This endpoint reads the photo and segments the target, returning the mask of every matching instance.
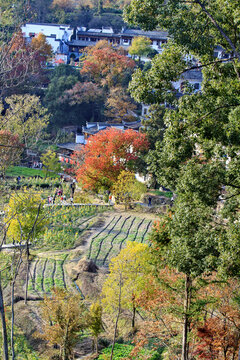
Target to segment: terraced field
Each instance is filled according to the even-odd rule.
[[[66,282],[65,277],[66,277],[64,269],[64,263],[66,259],[66,255],[55,258],[38,258],[32,263],[30,271],[30,280],[28,289],[30,293],[38,294],[45,293],[50,293],[52,287],[56,286],[66,288]]]
[[[77,288],[69,278],[65,268],[64,264],[68,262],[68,256],[73,255],[79,250],[89,259],[93,260],[97,265],[107,267],[112,257],[116,256],[126,244],[127,241],[147,242],[149,231],[151,230],[153,219],[145,216],[121,213],[110,213],[101,215],[106,219],[101,222],[101,227],[95,227],[94,215],[87,218],[75,219],[75,227],[77,222],[79,232],[77,242],[75,242],[75,247],[69,249],[59,250],[57,246],[51,248],[51,250],[40,253],[36,256],[31,265],[29,287],[29,293],[40,296],[44,293],[50,293],[52,286],[66,288],[73,285],[80,292],[82,290]],[[84,239],[80,236],[86,229],[88,234],[86,234],[82,245],[78,245]],[[65,224],[66,230],[68,229],[67,223]]]
[[[126,241],[131,241],[146,242],[148,233],[151,228],[152,220],[136,216],[130,215],[126,216],[117,214],[111,218],[101,230],[92,237],[88,252],[88,258],[93,260],[98,266],[108,266],[109,262],[111,258],[117,255],[125,245]]]

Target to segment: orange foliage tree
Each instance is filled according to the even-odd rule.
[[[130,97],[124,90],[122,87],[111,88],[108,98],[106,102],[106,109],[105,114],[111,121],[113,123],[121,122],[123,120],[131,122],[136,120],[136,116],[134,116],[134,111],[136,110],[137,106],[133,103],[131,98]]]
[[[84,74],[103,86],[105,85],[109,87],[115,86],[121,83],[125,77],[126,73],[131,73],[135,66],[135,62],[131,59],[122,54],[122,51],[116,49],[105,41],[99,41],[97,45],[87,50],[87,53],[83,63],[83,66],[81,70],[81,74],[85,75]]]
[[[77,180],[82,183],[83,188],[96,191],[101,188],[110,189],[116,180],[122,170],[134,170],[136,167],[141,154],[148,149],[148,142],[145,134],[142,134],[130,129],[130,130],[123,131],[115,128],[108,128],[90,137],[84,148],[80,151],[80,155],[74,153],[74,158],[84,156],[84,163],[76,170]]]
[[[46,62],[48,58],[52,56],[52,54],[53,54],[51,45],[47,43],[45,34],[40,33],[35,37],[33,38],[31,43],[31,47],[35,54],[36,59],[38,60],[40,64],[45,65]]]
[[[239,348],[240,344],[240,322],[239,299],[240,294],[239,283],[237,280],[230,280],[226,283],[222,283],[214,282],[205,289],[206,293],[202,294],[203,298],[207,296],[212,298],[212,303],[206,306],[205,321],[196,325],[194,331],[197,341],[195,344],[193,353],[198,359],[211,360],[227,360],[229,359],[234,360],[238,359]]]
[[[27,43],[21,31],[14,33],[10,41],[6,43],[2,43],[0,49],[0,94],[4,94],[13,90],[11,89],[17,88],[22,85],[33,81],[39,84],[39,78],[42,74],[42,70],[43,60],[50,55],[50,50],[51,46],[47,44],[45,40],[37,37],[34,43],[32,44]]]

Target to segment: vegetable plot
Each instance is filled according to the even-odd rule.
[[[116,256],[125,245],[126,241],[130,241],[147,242],[147,235],[151,228],[152,220],[147,219],[134,216],[130,216],[116,215],[109,221],[103,229],[92,238],[89,249],[88,254],[88,258],[93,260],[97,265],[102,266],[107,266],[111,258]]]
[[[29,292],[40,293],[44,292],[49,294],[54,286],[62,288],[66,288],[65,274],[64,267],[64,263],[66,256],[62,259],[52,259],[48,258],[42,259],[38,259],[32,264],[31,273],[30,271],[31,276],[31,280],[29,283]]]

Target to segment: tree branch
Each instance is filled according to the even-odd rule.
[[[199,121],[212,114],[216,112],[221,109],[232,107],[240,106],[240,104],[228,104],[220,106],[209,112],[201,117],[196,120]]]
[[[213,24],[218,30],[225,39],[229,45],[232,49],[234,53],[240,62],[240,54],[237,50],[230,38],[226,35],[224,31],[214,18],[209,12],[206,8],[204,4],[199,0],[195,0],[195,3],[199,5],[201,7],[202,11],[206,14]]]
[[[215,60],[206,64],[204,64],[193,66],[184,70],[180,73],[180,75],[186,72],[192,70],[196,70],[197,68],[197,70],[202,68],[205,67],[215,64],[223,62],[227,62],[235,59],[237,57],[230,57],[232,58],[225,59],[221,59]]]

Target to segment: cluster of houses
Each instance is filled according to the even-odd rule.
[[[64,63],[68,63],[72,60],[77,62],[85,47],[96,45],[97,42],[101,40],[105,40],[117,47],[120,46],[126,50],[126,54],[128,53],[128,49],[132,42],[132,39],[137,36],[144,36],[150,38],[152,42],[151,47],[159,53],[162,51],[162,45],[166,43],[168,38],[167,32],[163,31],[146,31],[122,28],[121,32],[115,33],[112,27],[103,27],[100,29],[88,29],[85,27],[72,27],[68,25],[49,24],[27,23],[21,29],[24,37],[29,41],[38,34],[41,33],[45,35],[48,42],[52,47],[56,61],[62,60]]]
[[[163,50],[162,46],[168,41],[168,33],[165,31],[147,31],[123,28],[120,32],[114,32],[113,28],[107,27],[88,29],[85,27],[71,27],[70,25],[56,24],[27,23],[21,27],[21,29],[24,37],[29,41],[38,34],[41,33],[45,35],[48,42],[52,47],[56,60],[61,60],[66,63],[69,63],[71,59],[78,61],[85,47],[92,46],[101,40],[105,40],[117,47],[119,46],[126,50],[126,54],[128,53],[128,49],[131,44],[134,37],[140,36],[144,36],[150,39],[152,43],[151,47],[159,53]],[[214,51],[214,56],[220,58],[227,57],[222,48],[218,47]]]
[[[123,131],[128,129],[132,129],[138,132],[142,124],[141,125],[141,120],[137,120],[134,122],[126,122],[122,121],[121,123],[117,123],[91,122],[86,122],[86,125],[81,127],[81,129],[76,126],[67,127],[62,130],[66,132],[71,132],[75,133],[75,141],[61,144],[57,144],[60,150],[61,156],[61,161],[67,162],[71,155],[75,150],[79,150],[81,147],[85,145],[89,136],[97,134],[98,132],[107,128],[115,128]]]
[[[72,27],[68,25],[31,23],[27,23],[21,28],[24,37],[29,41],[40,33],[44,34],[48,42],[52,47],[54,55],[53,65],[57,65],[61,63],[73,63],[77,64],[86,47],[95,45],[99,40],[105,40],[117,47],[122,47],[125,51],[126,56],[130,56],[128,53],[128,49],[131,44],[134,37],[141,36],[145,36],[151,40],[151,47],[160,54],[163,50],[163,46],[168,40],[168,33],[165,31],[146,31],[122,28],[121,32],[114,32],[111,27],[103,27],[100,29],[88,29],[85,27]],[[138,120],[132,123],[124,122],[119,124],[99,123],[88,123],[80,129],[76,128],[70,130],[76,134],[76,139],[74,143],[59,144],[59,148],[63,159],[67,159],[73,151],[86,143],[88,137],[107,127],[114,127],[123,130],[130,128],[134,129],[138,131],[141,126],[141,121]],[[173,84],[178,95],[182,96],[184,85],[188,82],[196,92],[201,90],[202,74],[200,69],[196,69],[184,73],[178,81]],[[228,57],[228,54],[224,53],[223,48],[217,47],[214,51],[214,57],[222,59]],[[150,105],[142,104],[142,118],[148,115]]]

